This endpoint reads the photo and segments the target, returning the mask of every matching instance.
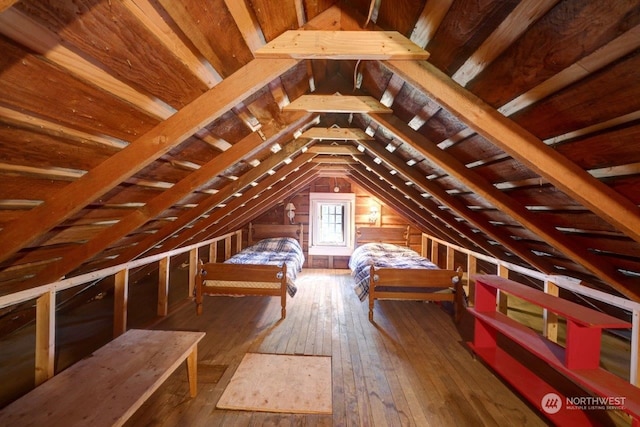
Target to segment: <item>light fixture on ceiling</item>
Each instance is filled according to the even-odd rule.
[[[336,194],[337,193],[340,191],[340,188],[337,181],[337,178],[333,178],[335,179],[335,185],[333,190]]]
[[[287,212],[287,217],[288,217],[291,224],[295,223],[294,222],[295,214],[295,206],[293,203],[289,202],[286,206],[285,209]]]

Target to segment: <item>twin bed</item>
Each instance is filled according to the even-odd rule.
[[[416,300],[423,301],[449,301],[453,303],[455,321],[459,319],[464,298],[461,283],[462,273],[461,269],[454,270],[440,269],[428,259],[420,255],[409,247],[409,227],[359,227],[356,236],[357,246],[350,258],[349,265],[356,283],[355,291],[361,301],[368,299],[369,305],[369,320],[373,322],[374,301],[378,299]]]
[[[209,262],[198,266],[195,285],[195,297],[197,313],[201,315],[203,295],[229,295],[242,296],[247,295],[276,296],[281,298],[281,319],[286,318],[286,308],[287,294],[293,297],[297,290],[295,283],[296,275],[301,271],[305,260],[303,252],[303,230],[302,225],[249,225],[248,246],[222,263]]]
[[[458,321],[464,299],[461,283],[462,271],[440,269],[433,263],[409,248],[409,227],[358,227],[356,235],[357,246],[350,258],[349,265],[356,283],[355,292],[361,301],[369,300],[369,320],[373,322],[374,301],[378,299],[388,299],[453,302],[454,316]],[[296,294],[295,280],[304,263],[302,225],[250,225],[248,241],[249,246],[222,263],[208,263],[199,265],[196,277],[195,296],[197,311],[201,315],[203,295],[256,295],[281,297],[281,318],[286,318],[287,293],[292,297]]]

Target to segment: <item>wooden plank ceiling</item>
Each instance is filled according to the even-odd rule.
[[[640,301],[640,9],[637,0],[523,0],[519,1],[323,0],[179,0],[21,0],[0,3],[0,295],[104,267],[237,229],[320,177],[340,173],[394,208],[413,224],[434,235],[523,266],[575,277],[599,288]]]

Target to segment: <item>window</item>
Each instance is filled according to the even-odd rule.
[[[310,233],[311,231],[309,255],[350,255],[353,250],[353,231],[355,219],[355,193],[310,193]]]
[[[317,245],[345,245],[344,215],[345,207],[342,203],[319,203],[320,213],[319,233],[317,241]]]

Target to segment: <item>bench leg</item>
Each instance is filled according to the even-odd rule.
[[[192,351],[187,358],[187,369],[188,377],[190,392],[190,397],[195,397],[197,394],[197,346],[194,346]]]

